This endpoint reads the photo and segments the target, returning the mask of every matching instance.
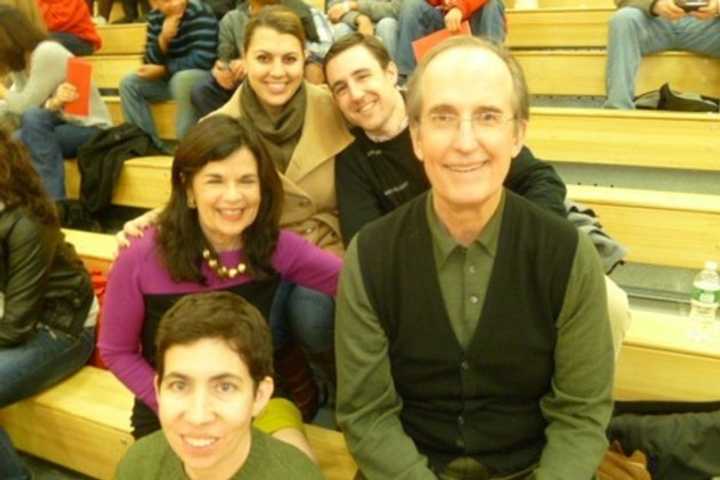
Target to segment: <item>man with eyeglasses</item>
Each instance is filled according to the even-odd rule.
[[[512,159],[522,148],[528,117],[527,89],[520,67],[505,49],[473,37],[455,37],[438,46],[423,59],[409,83],[407,110],[414,151],[422,163],[432,189],[361,230],[348,247],[337,302],[336,344],[338,367],[338,396],[337,417],[363,477],[370,479],[527,479],[580,480],[593,478],[607,445],[604,432],[611,413],[613,354],[602,268],[591,241],[568,223],[502,187]]]

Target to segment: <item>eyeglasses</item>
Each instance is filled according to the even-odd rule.
[[[427,119],[430,127],[439,132],[443,132],[455,134],[460,130],[460,126],[464,121],[469,121],[476,136],[491,130],[497,130],[504,124],[515,119],[515,116],[509,116],[501,112],[493,111],[474,112],[471,116],[461,116],[455,113],[446,112],[444,113],[437,112],[428,114]]]

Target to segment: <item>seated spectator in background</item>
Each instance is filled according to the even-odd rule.
[[[367,35],[376,35],[382,42],[389,53],[391,58],[395,58],[398,32],[398,19],[402,0],[331,0],[328,4],[328,16],[330,20],[334,24],[335,38],[339,39],[354,31]]]
[[[98,343],[99,351],[108,367],[136,396],[131,420],[134,437],[139,438],[160,429],[156,413],[158,406],[153,387],[155,368],[154,342],[160,317],[179,299],[188,294],[223,290],[241,295],[258,308],[265,318],[279,317],[276,308],[285,308],[279,283],[287,281],[334,296],[341,262],[336,256],[322,251],[296,234],[278,229],[283,191],[272,161],[246,118],[238,120],[220,115],[211,117],[192,128],[178,147],[172,166],[172,190],[170,200],[160,215],[158,225],[119,253],[110,274],[105,297],[103,324]],[[297,446],[313,456],[302,431],[302,421],[297,405],[280,397],[289,395],[287,379],[278,374],[276,378],[277,396],[256,423],[257,427]],[[282,359],[282,344],[274,338],[278,359]]]
[[[122,0],[122,5],[124,13],[124,17],[113,22],[113,24],[120,24],[146,21],[145,17],[152,10],[148,0]]]
[[[215,60],[218,32],[216,19],[210,9],[200,0],[155,0],[156,9],[151,12],[148,17],[146,50],[143,65],[134,73],[128,75],[122,79],[119,89],[124,117],[126,121],[137,126],[151,136],[156,146],[162,150],[169,150],[158,136],[149,104],[174,99],[177,103],[176,132],[178,139],[182,139],[190,127],[198,121],[191,104],[190,93],[194,84],[203,79]]]
[[[5,100],[4,112],[20,118],[21,129],[20,138],[30,150],[33,163],[51,197],[55,199],[65,198],[64,167],[63,158],[75,157],[79,148],[101,129],[111,126],[110,114],[97,89],[93,84],[90,94],[90,111],[87,117],[72,116],[61,112],[64,104],[75,99],[77,94],[74,86],[66,82],[67,62],[73,55],[57,42],[47,40],[46,35],[33,27],[24,15],[14,8],[0,5],[0,71],[10,71],[14,85],[8,90],[0,84],[0,98]],[[0,105],[0,117],[3,109]]]
[[[227,13],[219,23],[219,42],[217,54],[218,59],[206,78],[200,81],[193,87],[191,97],[197,116],[202,117],[223,106],[230,98],[245,77],[245,63],[243,59],[243,46],[246,26],[250,18],[266,5],[281,4],[290,7],[301,20],[306,39],[306,46],[310,53],[305,64],[305,77],[314,83],[323,83],[322,70],[318,67],[333,41],[333,34],[328,22],[323,13],[299,0],[249,0]]]
[[[101,47],[102,42],[94,24],[91,13],[84,0],[37,0],[51,39],[56,40],[76,56],[85,56],[90,55]]]
[[[324,479],[319,468],[297,449],[264,433],[251,425],[268,403],[273,391],[273,355],[270,334],[263,316],[254,306],[242,297],[227,291],[185,296],[165,313],[159,324],[155,343],[157,372],[153,380],[162,430],[145,437],[134,444],[119,465],[116,480],[163,479],[283,479]]]
[[[45,390],[81,368],[91,356],[94,344],[94,329],[98,308],[88,274],[71,245],[65,242],[53,203],[47,196],[40,179],[33,169],[26,151],[21,144],[10,139],[10,133],[0,129],[0,409]],[[0,479],[31,479],[30,474],[15,453],[4,431],[0,426]],[[0,21],[8,11],[1,10]]]
[[[452,32],[458,31],[463,21],[468,20],[473,35],[484,37],[496,43],[503,43],[506,35],[504,7],[502,0],[402,0],[399,18],[399,30],[395,55],[395,59],[398,65],[400,74],[404,77],[409,76],[417,65],[412,48],[412,42],[438,30],[445,28]]]
[[[615,0],[619,9],[609,21],[606,75],[607,102],[603,105],[607,108],[626,109],[634,109],[635,79],[643,56],[670,50],[685,50],[715,57],[720,57],[720,20],[718,20],[718,0],[708,0],[708,5],[689,12],[684,11],[674,0]]]
[[[430,190],[361,229],[348,246],[337,302],[336,344],[338,367],[337,419],[361,472],[367,479],[536,479],[575,480],[592,478],[606,449],[605,431],[612,409],[613,350],[601,263],[588,237],[579,233],[571,224],[502,187],[512,159],[522,149],[529,113],[527,88],[519,65],[502,46],[464,35],[447,40],[427,54],[408,84],[408,115],[413,146],[430,183]],[[332,78],[335,59],[329,58],[328,77]]]

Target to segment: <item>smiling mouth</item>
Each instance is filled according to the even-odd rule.
[[[208,448],[215,444],[219,439],[219,437],[199,437],[181,436],[184,443],[194,449],[203,449]]]
[[[282,93],[286,90],[287,85],[286,81],[281,83],[266,83],[268,90],[272,93]]]
[[[237,219],[241,218],[244,212],[244,209],[240,208],[236,208],[238,209],[220,209],[218,210],[221,216],[225,218],[233,219]]]
[[[452,172],[459,173],[468,173],[476,171],[480,169],[488,163],[486,160],[481,162],[476,162],[468,164],[455,164],[453,165],[449,164],[445,164],[444,167]]]

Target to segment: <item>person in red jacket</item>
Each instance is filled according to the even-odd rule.
[[[85,0],[37,0],[39,6],[51,38],[59,42],[76,56],[85,56],[90,55],[101,47],[101,39],[92,20],[90,12]]]
[[[395,57],[396,62],[401,76],[407,77],[415,70],[416,62],[412,47],[412,42],[438,30],[446,28],[452,32],[459,32],[462,21],[469,20],[473,36],[482,36],[496,43],[503,43],[506,34],[505,25],[504,5],[502,0],[403,0],[399,16],[399,28]]]

